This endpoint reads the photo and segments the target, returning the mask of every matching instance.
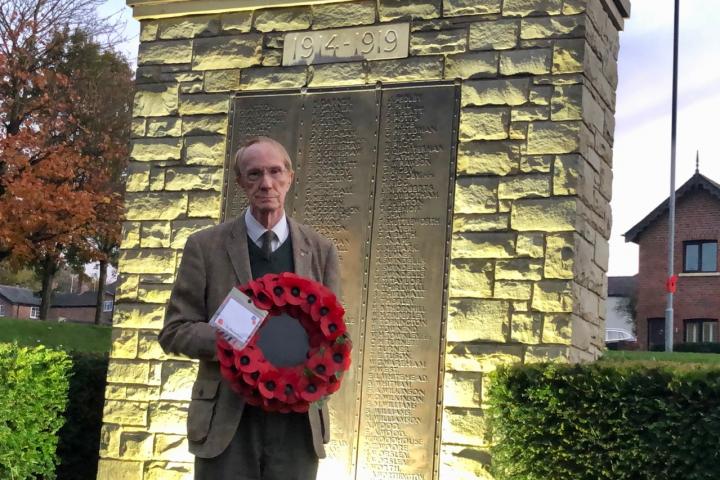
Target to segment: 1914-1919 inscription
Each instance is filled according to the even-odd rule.
[[[247,136],[270,135],[282,142],[295,159],[296,181],[286,207],[293,216],[334,240],[340,252],[342,268],[342,296],[349,330],[354,342],[353,365],[341,389],[330,401],[332,438],[327,457],[320,466],[338,478],[428,480],[437,476],[440,388],[444,345],[449,209],[451,205],[457,133],[458,93],[455,84],[433,83],[421,85],[259,94],[236,96],[231,113],[231,137],[228,147],[228,159]],[[230,161],[223,201],[223,219],[237,216],[244,203],[232,181]]]

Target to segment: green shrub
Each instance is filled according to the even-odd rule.
[[[0,478],[21,480],[39,477],[47,479],[55,478],[57,433],[64,421],[62,414],[66,406],[68,386],[67,376],[71,365],[68,355],[64,352],[51,350],[42,346],[31,348],[23,347],[13,344],[0,344]]]
[[[493,440],[493,469],[498,480],[680,480],[717,479],[720,460],[720,369],[689,364],[668,364],[660,366],[624,363],[620,364],[569,365],[547,364],[521,365],[501,368],[495,373],[489,392],[490,404],[489,419]]]
[[[56,471],[58,480],[78,480],[95,479],[97,472],[98,458],[108,360],[108,354],[72,352],[72,373],[68,397],[68,404],[65,412],[66,422],[59,432],[59,439],[57,452],[60,461]]]
[[[677,352],[684,352],[707,353],[720,353],[720,343],[710,342],[706,342],[702,343],[683,343],[674,345],[673,350]]]

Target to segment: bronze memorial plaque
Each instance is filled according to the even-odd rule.
[[[294,158],[296,174],[295,186],[287,201],[290,214],[336,242],[342,266],[342,302],[346,309],[346,321],[353,340],[353,365],[330,402],[332,439],[328,447],[328,458],[322,461],[318,478],[393,479],[429,480],[437,477],[445,332],[450,222],[456,155],[459,90],[453,83],[429,83],[425,84],[261,93],[236,96],[232,107],[225,190],[223,194],[223,219],[230,219],[240,213],[244,203],[233,184],[231,155],[247,136],[265,134],[280,140]]]

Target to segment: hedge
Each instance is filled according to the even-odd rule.
[[[679,352],[711,353],[720,353],[720,343],[714,342],[703,342],[701,343],[682,343],[674,345],[673,350]]]
[[[102,419],[108,362],[108,354],[72,352],[72,372],[70,383],[68,404],[65,412],[66,422],[58,433],[59,437],[57,452],[59,459],[59,464],[56,471],[58,480],[84,480],[96,478]]]
[[[493,440],[493,472],[498,480],[631,480],[686,480],[717,479],[720,462],[720,369],[689,364],[645,364],[624,363],[581,365],[538,364],[503,367],[495,371],[489,391],[489,423]]]
[[[66,405],[68,386],[67,376],[71,366],[71,360],[65,352],[50,350],[42,346],[30,348],[11,344],[0,344],[0,479],[24,479],[40,477],[46,479],[55,479],[57,433],[64,421],[63,412]]]

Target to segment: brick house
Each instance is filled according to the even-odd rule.
[[[93,323],[95,318],[96,302],[97,291],[87,291],[79,294],[71,293],[54,293],[51,307],[49,313],[49,320],[55,320],[64,319],[86,323]],[[112,315],[114,307],[115,284],[111,284],[105,289],[103,303],[103,310],[100,323],[108,325],[112,323]]]
[[[48,315],[48,320],[66,320],[85,323],[93,323],[95,315],[96,291],[89,291],[78,294],[74,293],[54,293]],[[40,305],[41,301],[39,296],[29,289],[25,288],[0,285],[0,317],[10,317],[30,319],[39,319]],[[114,307],[115,283],[107,285],[104,293],[103,312],[101,319],[101,324],[111,324]]]
[[[26,288],[0,285],[0,317],[30,318],[35,319],[39,317],[40,307],[40,297],[36,296],[32,291]]]
[[[718,243],[720,239],[720,185],[696,171],[695,174],[676,191],[675,262],[675,272],[679,276],[674,303],[674,343],[695,342],[718,342],[718,321],[720,317],[720,272],[718,268]],[[664,318],[666,306],[667,253],[669,210],[669,199],[667,199],[625,234],[625,241],[639,244],[639,269],[637,277],[637,338],[643,348],[660,349],[664,346]]]

